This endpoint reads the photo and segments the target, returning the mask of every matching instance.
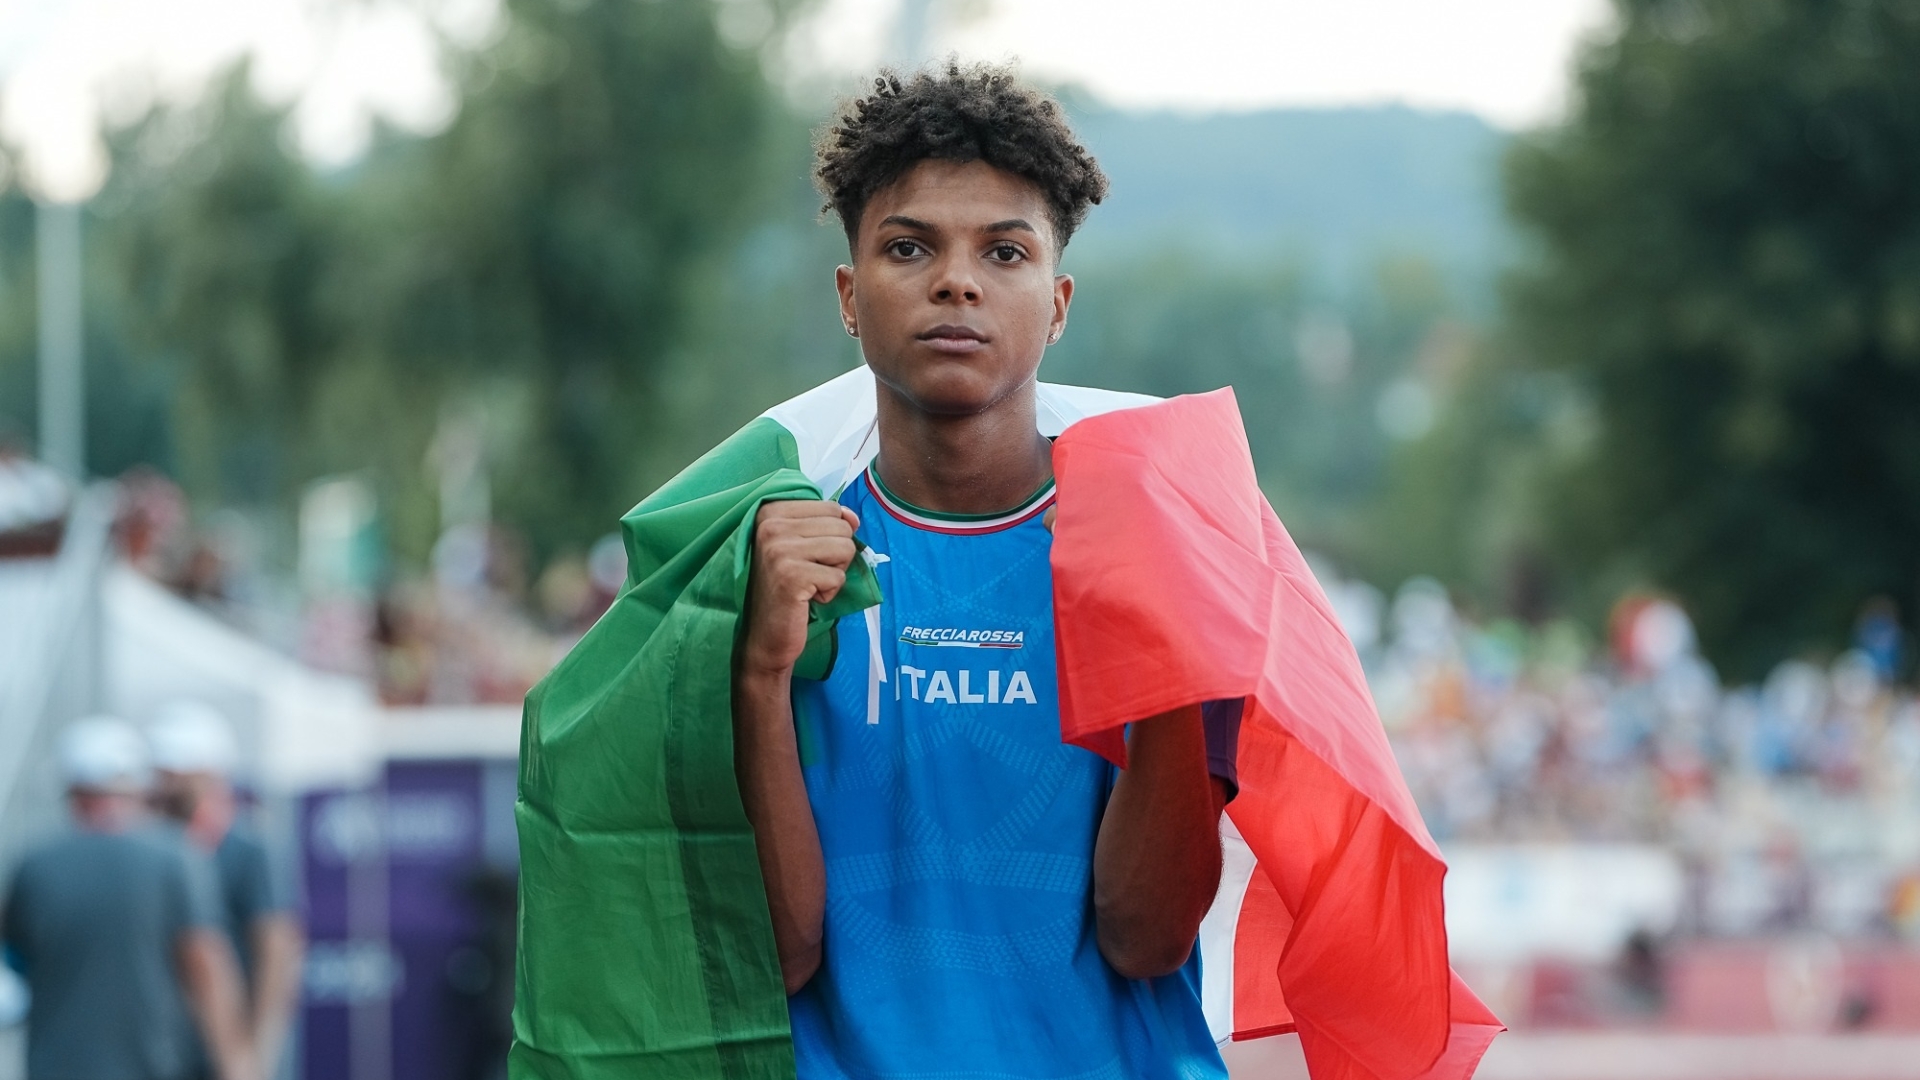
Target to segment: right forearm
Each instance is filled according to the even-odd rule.
[[[821,962],[825,895],[824,859],[800,768],[790,700],[789,672],[736,670],[733,688],[736,773],[746,814],[754,831],[782,972],[788,993],[795,992],[811,978]]]
[[[256,963],[254,994],[251,1011],[255,1046],[263,1065],[270,1073],[278,1062],[298,999],[305,940],[300,924],[290,914],[280,913],[257,919],[251,929]]]
[[[237,963],[227,939],[219,930],[200,928],[184,934],[177,949],[181,983],[200,1033],[223,1080],[251,1080],[256,1071],[253,1048],[246,1031],[242,987]]]

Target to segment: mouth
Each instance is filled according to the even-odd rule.
[[[938,351],[952,353],[969,353],[983,348],[990,341],[984,334],[970,327],[948,324],[941,324],[921,333],[915,337]]]

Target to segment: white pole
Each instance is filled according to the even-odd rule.
[[[82,340],[81,206],[77,203],[45,202],[37,206],[38,315],[39,347],[39,430],[42,461],[78,483],[85,480],[85,408]]]

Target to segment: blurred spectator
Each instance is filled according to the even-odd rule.
[[[139,466],[121,476],[117,532],[123,555],[132,566],[153,579],[171,584],[179,580],[193,541],[186,496],[177,483],[151,467]]]
[[[304,933],[289,892],[271,868],[266,846],[237,819],[237,802],[230,778],[238,756],[233,732],[221,714],[201,702],[177,701],[163,708],[149,732],[156,775],[154,803],[168,816],[181,823],[189,840],[212,858],[219,885],[223,926],[241,965],[252,1043],[268,1075],[274,1075],[285,1047],[298,997]]]
[[[10,446],[0,445],[0,556],[48,555],[56,549],[71,495],[68,484],[56,471],[15,451]]]
[[[1637,929],[1629,935],[1618,958],[1616,975],[1625,999],[1624,1004],[1628,1012],[1645,1017],[1657,1016],[1665,1006],[1668,991],[1666,965],[1662,944],[1652,933],[1644,929]]]
[[[1576,626],[1558,622],[1530,628],[1509,620],[1477,621],[1460,612],[1439,582],[1419,577],[1397,590],[1382,619],[1362,604],[1335,604],[1344,622],[1357,616],[1356,645],[1403,771],[1433,833],[1443,842],[1631,842],[1668,846],[1688,868],[1687,931],[1721,935],[1808,929],[1845,938],[1920,927],[1920,888],[1898,883],[1920,879],[1911,837],[1920,836],[1920,699],[1893,683],[1901,648],[1889,605],[1869,605],[1852,649],[1827,664],[1786,659],[1758,686],[1727,688],[1699,650],[1692,622],[1680,605],[1654,594],[1631,594],[1614,607],[1605,651],[1595,655]],[[1330,596],[1361,595],[1361,588],[1325,574]]]
[[[156,827],[144,813],[147,755],[137,732],[122,721],[103,717],[78,722],[66,732],[61,754],[76,831],[30,852],[17,871],[6,895],[3,940],[21,967],[29,988],[27,1080],[68,1080],[113,1077],[131,1080],[183,1080],[196,1074],[194,1028],[212,1052],[220,1080],[258,1080],[260,1073],[243,1023],[239,981],[232,950],[221,933],[217,891],[210,868],[172,829]]]
[[[604,609],[611,596],[603,584],[605,556],[560,558],[529,588],[525,569],[528,559],[524,543],[511,530],[459,524],[445,531],[433,549],[431,580],[390,585],[374,604],[369,637],[382,700],[391,704],[452,705],[518,702]],[[536,619],[527,608],[531,593],[546,619]],[[317,609],[309,609],[311,625]]]
[[[1899,674],[1904,650],[1904,633],[1900,624],[1897,606],[1887,597],[1875,597],[1864,606],[1855,627],[1855,646],[1867,657],[1879,678],[1885,682],[1892,682]]]

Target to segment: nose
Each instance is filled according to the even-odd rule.
[[[937,303],[952,303],[975,304],[981,301],[981,289],[977,274],[977,261],[964,251],[946,253],[940,257],[931,286],[931,299]]]

